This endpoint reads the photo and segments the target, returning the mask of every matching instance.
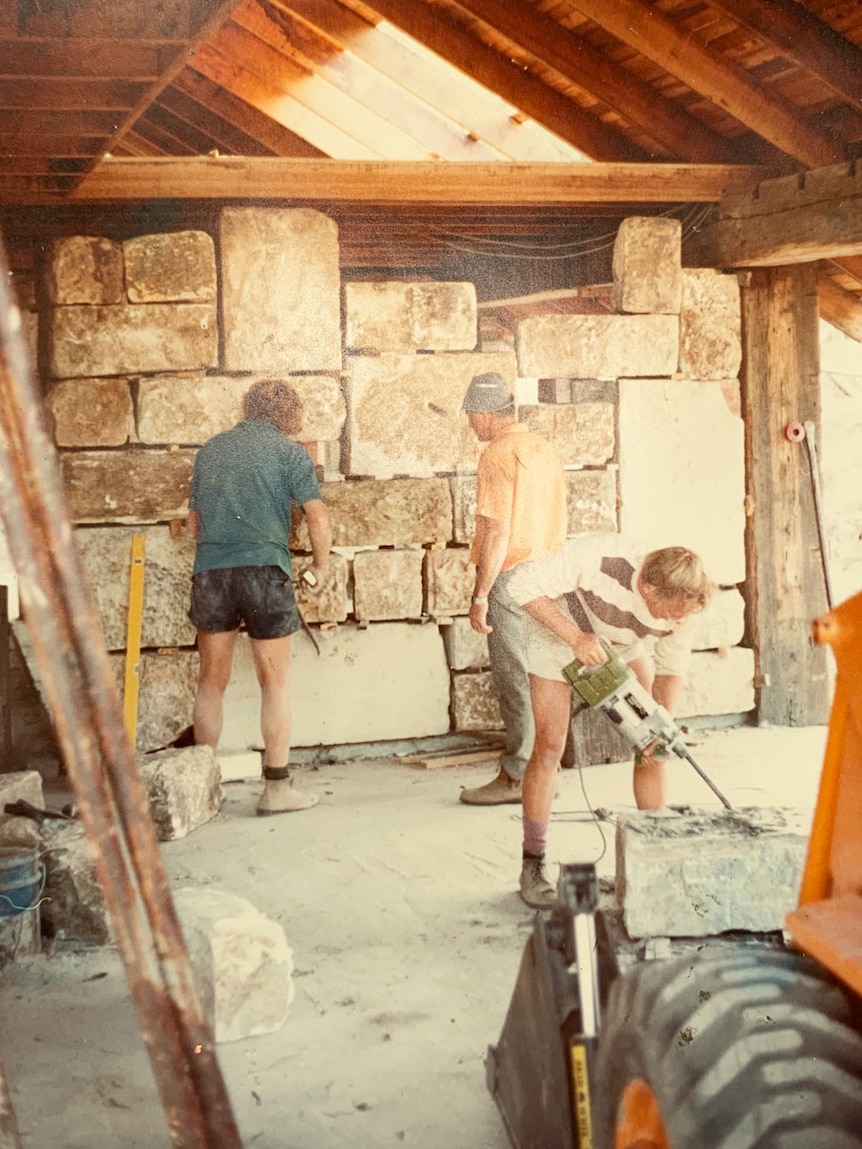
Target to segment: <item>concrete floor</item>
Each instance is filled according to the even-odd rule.
[[[285,1026],[275,1034],[217,1047],[245,1146],[259,1149],[334,1149],[405,1144],[427,1149],[506,1149],[509,1141],[485,1084],[485,1051],[499,1036],[533,916],[516,895],[520,845],[519,807],[469,808],[457,803],[459,788],[480,783],[492,774],[487,765],[426,770],[382,760],[299,768],[300,785],[320,792],[320,805],[310,812],[264,820],[253,817],[259,784],[230,784],[219,817],[185,839],[162,846],[173,887],[204,885],[241,895],[282,925],[294,955],[296,998]],[[19,959],[0,976],[0,1047],[25,1149],[154,1149],[170,1142],[117,953],[103,950]],[[694,734],[693,753],[735,806],[774,805],[812,809],[825,743],[825,729],[738,729]],[[563,772],[548,851],[555,860],[598,860],[599,875],[613,876],[613,842],[606,823],[607,850],[588,811],[577,770]],[[587,769],[583,777],[591,805],[631,810],[630,767],[621,764]],[[713,808],[719,803],[688,765],[673,761],[671,801]]]

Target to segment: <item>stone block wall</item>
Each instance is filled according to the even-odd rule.
[[[264,375],[289,378],[304,402],[300,434],[317,462],[332,519],[335,554],[326,583],[315,596],[300,587],[297,596],[318,647],[304,633],[295,640],[294,743],[300,747],[500,728],[485,640],[472,632],[466,619],[474,577],[468,554],[475,521],[475,472],[480,450],[460,406],[473,373],[501,371],[519,398],[520,418],[557,445],[567,466],[569,534],[624,530],[651,547],[678,540],[699,549],[724,590],[698,627],[698,674],[688,693],[693,714],[724,714],[750,708],[751,658],[738,645],[742,636],[742,424],[729,407],[739,363],[739,304],[735,277],[681,269],[677,226],[666,220],[627,220],[617,240],[613,314],[532,316],[519,322],[506,338],[481,338],[474,284],[422,281],[342,282],[336,225],[324,214],[308,209],[225,206],[214,229],[133,236],[123,243],[96,236],[56,240],[48,253],[44,290],[28,297],[33,330],[42,325],[43,382],[78,542],[116,670],[122,684],[131,539],[143,533],[146,547],[138,747],[145,751],[165,746],[190,724],[197,665],[193,630],[186,616],[193,546],[172,524],[184,517],[195,451],[208,437],[236,423],[247,386]],[[237,751],[259,745],[257,686],[247,643],[241,642],[226,706],[223,748]],[[297,511],[291,539],[297,575],[310,560],[307,528]]]

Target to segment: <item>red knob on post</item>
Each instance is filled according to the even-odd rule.
[[[798,422],[791,422],[785,427],[784,432],[785,438],[792,443],[797,443],[803,441],[806,435],[805,429],[802,423]]]

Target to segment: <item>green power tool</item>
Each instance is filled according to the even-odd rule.
[[[578,699],[584,704],[604,712],[625,739],[640,753],[656,741],[666,754],[672,752],[689,763],[707,784],[728,810],[732,810],[732,806],[694,759],[683,741],[683,734],[666,709],[658,703],[638,681],[632,670],[607,643],[603,643],[608,654],[608,661],[598,666],[588,666],[576,659],[564,667],[562,672]]]

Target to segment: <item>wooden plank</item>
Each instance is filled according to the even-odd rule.
[[[75,0],[71,2],[19,4],[18,31],[21,36],[68,39],[108,38],[157,40],[176,43],[193,39],[223,4],[223,0],[161,0],[156,4],[140,0]]]
[[[102,109],[126,111],[133,107],[145,85],[130,82],[95,79],[36,78],[14,79],[0,77],[0,109],[51,110],[63,111],[71,108],[95,110]]]
[[[119,122],[117,111],[95,110],[40,110],[16,109],[4,111],[0,123],[0,133],[4,136],[18,135],[27,137],[35,151],[42,151],[39,141],[40,137],[56,138],[66,136],[103,138],[112,132]]]
[[[516,44],[640,128],[672,154],[696,162],[733,162],[740,158],[734,144],[710,129],[680,106],[618,66],[607,56],[592,48],[588,41],[530,5],[513,5],[507,0],[459,0],[460,6],[510,39]]]
[[[715,219],[683,239],[683,261],[686,266],[731,267],[779,266],[862,253],[862,165],[844,163],[794,176],[767,180],[752,190],[723,196]]]
[[[173,46],[137,40],[89,38],[85,40],[0,37],[0,56],[4,75],[13,78],[37,77],[92,78],[145,81],[155,80],[174,56]]]
[[[727,187],[754,185],[763,169],[739,166],[655,164],[489,164],[361,162],[339,162],[335,160],[292,160],[277,158],[197,157],[188,159],[142,160],[105,159],[76,190],[75,200],[119,200],[149,198],[296,198],[334,202],[345,200],[385,203],[436,203],[521,205],[525,204],[636,203],[715,202]]]
[[[746,440],[746,492],[751,512],[746,522],[748,609],[748,638],[755,649],[758,720],[782,727],[824,724],[829,714],[829,691],[825,648],[811,645],[810,621],[827,610],[811,482],[804,443],[787,441],[785,429],[789,423],[819,422],[819,344],[816,267],[806,264],[798,267],[756,270],[742,290],[743,338],[742,408]]]
[[[209,146],[217,146],[222,153],[250,156],[272,155],[272,151],[255,138],[227,121],[207,106],[198,103],[187,96],[174,84],[163,92],[156,106],[166,110],[189,127],[204,132],[214,143]]]
[[[503,747],[492,748],[482,750],[455,752],[445,755],[410,755],[398,758],[399,764],[404,764],[424,769],[439,769],[488,762],[498,762],[503,752]]]
[[[577,9],[614,36],[654,62],[704,97],[723,108],[739,121],[807,166],[814,167],[839,162],[844,150],[839,143],[811,127],[784,101],[753,81],[746,70],[697,40],[690,32],[654,7],[635,0],[577,0]]]
[[[826,274],[820,274],[818,281],[818,304],[821,317],[849,337],[862,343],[862,302],[858,297],[836,285]]]

